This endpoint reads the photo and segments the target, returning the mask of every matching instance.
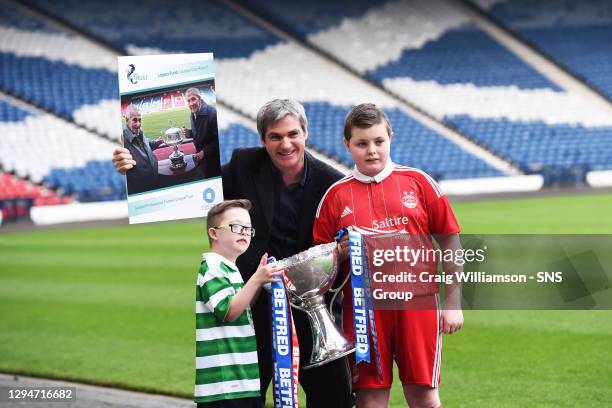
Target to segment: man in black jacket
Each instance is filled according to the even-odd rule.
[[[222,167],[222,179],[225,199],[247,198],[252,202],[252,208],[250,212],[253,225],[257,232],[246,252],[237,259],[237,265],[245,281],[253,274],[264,251],[280,260],[309,248],[312,243],[312,228],[318,204],[328,188],[342,177],[341,173],[315,158],[305,151],[305,143],[308,137],[307,122],[303,106],[296,101],[285,99],[275,99],[265,104],[257,114],[257,126],[263,147],[239,149],[234,150],[230,162]],[[318,367],[300,371],[300,382],[306,394],[308,407],[349,407],[353,405],[350,375],[346,358],[341,358]],[[264,396],[272,378],[271,326],[269,296],[263,291],[252,307],[253,318],[258,344],[258,354],[262,392]],[[301,365],[309,360],[312,348],[312,335],[308,318],[303,312],[294,309],[294,319],[300,347]],[[131,168],[130,158],[117,148],[112,158],[118,171],[123,172]]]
[[[307,121],[303,107],[297,101],[276,99],[267,103],[258,112],[257,125],[263,148],[235,149],[230,162],[222,168],[224,195],[225,199],[246,198],[252,201],[251,218],[257,233],[247,251],[237,259],[237,265],[246,280],[256,269],[262,253],[266,252],[279,260],[309,248],[312,243],[312,228],[318,203],[330,185],[341,178],[342,174],[305,152],[305,143],[308,136]],[[347,362],[344,357],[316,368],[300,371],[300,382],[306,394],[308,407],[350,407],[353,403]],[[264,394],[272,377],[270,305],[268,293],[263,293],[252,307],[253,317],[258,344],[258,352],[262,390]],[[312,349],[312,336],[308,318],[304,312],[293,309],[295,325],[300,346],[301,364],[308,362]]]
[[[203,178],[209,178],[221,175],[218,134],[217,113],[215,108],[209,105],[204,102],[198,88],[190,88],[184,93],[190,110],[190,124],[191,128],[190,133],[193,138],[196,151],[194,158],[199,162],[199,165],[203,172]]]

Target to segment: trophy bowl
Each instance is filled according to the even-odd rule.
[[[162,133],[162,137],[165,143],[173,147],[173,152],[168,156],[171,162],[170,169],[181,169],[186,166],[186,162],[184,160],[184,153],[180,151],[178,147],[184,139],[184,136],[179,127],[173,127],[168,129]]]
[[[277,262],[286,270],[285,275],[287,279],[285,284],[291,303],[308,315],[311,327],[313,346],[310,362],[302,368],[306,369],[319,366],[347,355],[354,351],[354,345],[347,340],[334,322],[324,302],[324,294],[329,290],[335,279],[338,272],[336,242],[317,246]]]

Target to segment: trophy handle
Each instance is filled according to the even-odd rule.
[[[299,297],[291,295],[291,292],[290,294],[290,303],[292,307],[306,313],[308,313],[308,311],[303,307],[304,305],[304,303]]]
[[[348,281],[351,276],[350,271],[340,286],[334,289],[332,288],[329,289],[329,292],[333,293],[333,294],[329,307],[329,313],[331,318],[335,323],[335,317],[333,313],[333,306],[338,295],[342,290]]]

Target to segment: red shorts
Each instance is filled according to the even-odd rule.
[[[438,295],[431,295],[426,302],[431,303],[433,307],[421,310],[375,310],[377,336],[383,379],[379,381],[374,350],[370,336],[370,363],[364,362],[355,365],[355,354],[351,355],[351,369],[354,389],[367,388],[390,388],[393,380],[392,368],[394,359],[398,366],[400,379],[403,385],[414,384],[422,384],[433,388],[438,387],[440,380],[440,374],[442,339],[442,335],[439,331],[440,312],[438,306]],[[352,306],[345,305],[343,312],[343,325],[344,331],[349,340],[354,341],[354,334]]]

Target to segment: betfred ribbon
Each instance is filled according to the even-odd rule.
[[[372,344],[374,349],[375,363],[378,373],[379,381],[382,381],[382,370],[380,360],[380,354],[378,348],[375,318],[371,296],[371,288],[368,268],[367,267],[367,259],[364,252],[363,239],[360,233],[351,230],[349,233],[349,252],[353,307],[353,316],[355,339],[355,355],[356,365],[364,361],[371,363],[370,334],[372,337]]]
[[[286,279],[283,275],[283,281],[275,281],[271,283],[271,301],[274,381],[274,408],[298,408],[299,404],[297,390],[299,370],[299,347],[289,302],[285,288]],[[268,263],[276,262],[275,258],[269,257]]]
[[[364,276],[364,264],[362,239],[361,234],[354,231],[349,231],[349,243],[350,265],[353,307],[353,315],[355,339],[355,351],[356,365],[363,361],[370,362],[370,352],[368,322]]]

